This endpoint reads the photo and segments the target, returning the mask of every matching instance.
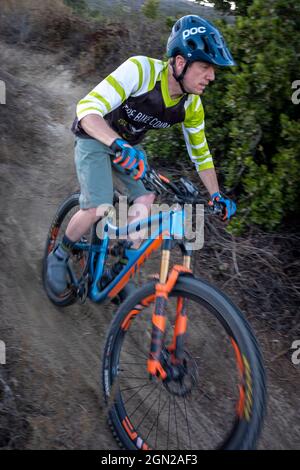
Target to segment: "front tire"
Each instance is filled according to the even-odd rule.
[[[180,395],[180,387],[173,387],[156,378],[150,380],[147,370],[147,361],[151,338],[151,321],[155,295],[155,282],[150,282],[126,299],[119,308],[110,326],[104,350],[102,375],[104,398],[108,408],[109,423],[115,437],[121,447],[132,450],[145,449],[254,449],[261,429],[266,407],[266,394],[265,375],[261,353],[250,327],[240,312],[224,294],[204,281],[188,276],[180,276],[170,296],[167,315],[168,320],[165,341],[166,345],[173,334],[175,304],[179,296],[188,300],[188,328],[186,340],[186,355],[192,379],[189,393]]]

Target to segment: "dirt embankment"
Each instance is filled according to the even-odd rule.
[[[1,235],[0,242],[1,256],[0,287],[1,316],[0,339],[6,343],[7,364],[0,366],[0,447],[5,448],[48,449],[117,449],[106,423],[99,380],[103,341],[114,309],[110,304],[99,306],[89,302],[63,310],[56,309],[47,299],[41,285],[41,261],[44,243],[50,220],[60,200],[77,187],[73,158],[73,138],[69,130],[74,114],[76,101],[88,91],[84,86],[76,84],[68,67],[60,64],[58,55],[39,53],[15,46],[0,45],[1,65],[5,64],[5,73],[1,70],[0,77],[7,85],[7,104],[0,107],[1,119],[0,179],[1,197]],[[254,324],[265,354],[269,379],[269,411],[260,445],[263,449],[280,448],[291,449],[300,448],[300,422],[298,414],[299,403],[300,367],[293,366],[285,354],[272,362],[279,352],[276,348],[277,336],[265,331],[259,324]]]
[[[41,281],[41,260],[45,238],[50,221],[60,200],[77,188],[73,159],[73,139],[69,129],[74,113],[76,101],[86,92],[72,81],[70,72],[56,61],[57,57],[50,54],[33,54],[23,48],[0,46],[1,63],[6,65],[6,73],[0,77],[7,85],[7,104],[0,109],[1,119],[6,121],[5,132],[1,133],[1,250],[2,259],[0,279],[1,318],[0,337],[6,344],[6,366],[1,366],[0,370],[6,380],[6,402],[0,410],[0,428],[6,429],[5,438],[0,435],[2,446],[24,448],[115,448],[116,444],[106,427],[99,384],[100,355],[104,334],[112,314],[110,305],[104,308],[89,304],[75,307],[71,310],[60,311],[50,304],[43,291]],[[6,410],[10,412],[10,421],[5,419]]]

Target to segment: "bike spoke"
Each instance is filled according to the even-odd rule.
[[[157,448],[157,444],[158,426],[159,416],[160,412],[162,412],[168,400],[167,399],[160,410],[161,395],[162,389],[160,389],[160,393],[158,405],[158,412],[156,417],[146,437],[146,441],[148,439],[150,435],[152,430],[156,423],[155,443],[155,448]]]
[[[124,362],[122,360],[122,365],[131,365],[135,366],[139,365],[144,366],[148,364],[145,363],[140,363],[134,362],[136,363]]]
[[[189,441],[189,445],[191,448],[191,439],[190,428],[188,418],[188,412],[186,398],[185,396],[183,397],[181,397],[183,401],[184,409],[185,410],[183,410],[179,401],[174,397],[174,398],[176,405],[176,409],[181,413],[183,417],[186,422],[187,429],[188,433]],[[192,411],[190,413],[193,418],[194,420],[195,418],[194,412],[193,414]]]
[[[145,419],[153,407],[154,403],[155,404],[157,400],[157,398],[155,398],[145,414],[144,415],[140,422],[137,424],[136,428],[138,429]],[[157,388],[157,386],[156,386],[154,392],[153,390],[153,394]]]
[[[145,398],[144,396],[144,398],[139,404],[130,414],[130,416],[134,416],[133,415],[140,407],[150,395],[152,393],[152,389]]]
[[[132,356],[137,357],[140,359],[141,359],[141,355],[137,353],[133,353],[129,351],[124,349],[123,352],[124,355],[128,355]],[[148,358],[148,357],[146,353],[139,348],[136,348],[141,352],[142,356],[146,358],[147,360]]]
[[[128,376],[122,376],[122,380],[124,379],[128,379],[132,380],[130,379],[139,380],[145,380],[145,377]]]
[[[141,385],[138,385],[136,386],[123,389],[120,389],[121,393],[122,392],[133,390],[137,388],[141,387]]]
[[[184,400],[185,416],[186,418],[187,428],[189,440],[189,448],[191,448],[191,440],[190,429],[188,421],[187,407],[186,402],[186,398],[184,397],[183,396]]]
[[[158,404],[158,408],[156,422],[156,426],[155,443],[155,448],[157,448],[157,440],[158,428],[158,424],[159,414],[161,398],[162,389],[161,387],[160,392]],[[166,401],[165,404],[167,401],[166,399]]]
[[[176,411],[175,396],[173,396],[174,413],[175,423],[176,430],[177,444],[177,449],[179,449],[179,445],[178,430],[177,422]]]
[[[168,420],[168,426],[167,441],[167,451],[169,448],[169,433],[170,417],[170,408],[171,402],[169,398],[169,405]]]
[[[151,385],[154,385],[151,383],[145,383],[145,384],[140,386],[138,390],[126,400],[125,399],[124,404],[128,403],[131,399],[135,397],[142,389]]]

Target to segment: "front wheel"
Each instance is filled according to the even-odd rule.
[[[150,348],[152,325],[151,321],[155,298],[155,282],[150,282],[126,299],[121,305],[111,323],[104,350],[102,375],[104,395],[108,410],[109,423],[120,446],[127,449],[185,450],[194,449],[254,449],[261,430],[266,404],[265,374],[261,354],[250,327],[237,308],[221,292],[204,281],[188,276],[181,276],[170,296],[167,307],[167,325],[161,357],[164,368],[170,361],[169,346],[173,335],[177,302],[186,298],[188,323],[184,346],[184,373],[179,378],[165,380],[148,376],[147,361]]]

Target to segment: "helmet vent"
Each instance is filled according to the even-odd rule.
[[[223,48],[219,48],[219,50],[222,56],[226,61],[227,57]]]
[[[222,41],[221,37],[215,34],[216,33],[211,33],[212,38],[213,38],[215,43],[219,46],[222,45]]]
[[[187,44],[189,48],[193,51],[197,49],[197,44],[192,40],[188,40]]]
[[[174,28],[176,32],[180,30],[181,22],[179,21],[175,24],[175,28]]]
[[[210,53],[210,49],[208,43],[207,44],[207,39],[204,37],[203,37],[204,49],[203,49],[206,54],[209,54]]]

